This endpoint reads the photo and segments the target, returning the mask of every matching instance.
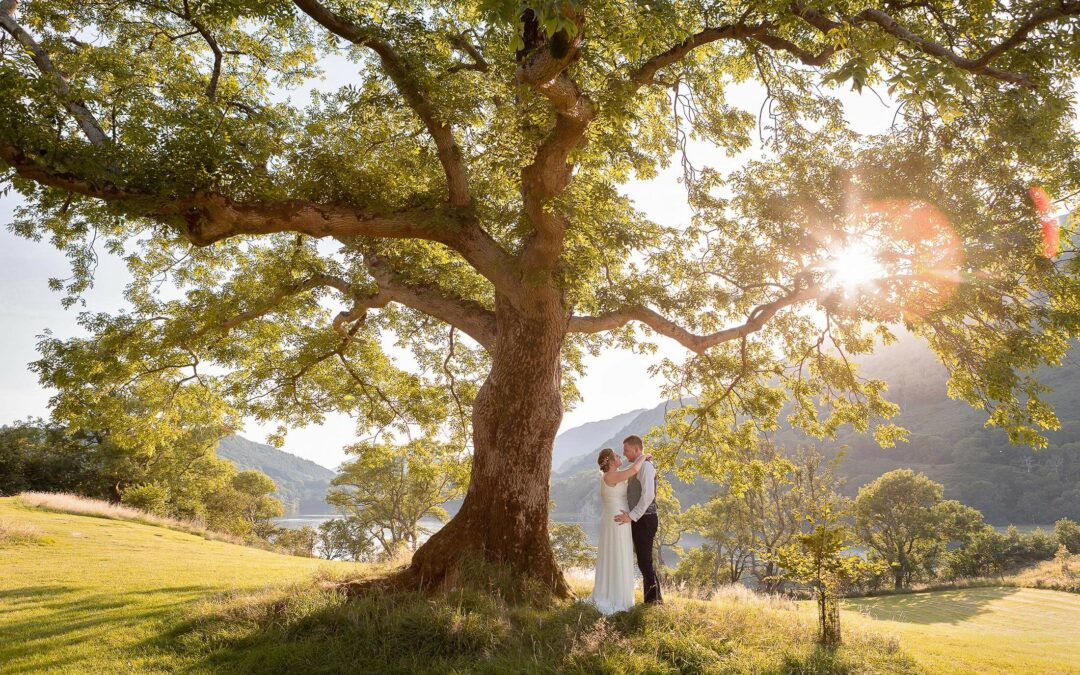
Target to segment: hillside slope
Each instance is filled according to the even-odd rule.
[[[241,469],[256,469],[270,476],[278,486],[277,496],[285,506],[287,515],[306,514],[324,514],[330,512],[330,508],[325,502],[325,496],[334,472],[316,463],[267,445],[235,435],[222,438],[217,449],[218,456],[231,461]]]
[[[164,649],[164,637],[182,628],[189,612],[201,601],[219,593],[262,588],[269,584],[306,581],[320,569],[360,572],[359,565],[288,556],[203,538],[183,532],[132,522],[50,512],[24,507],[14,498],[0,498],[0,520],[23,524],[37,531],[43,543],[0,547],[0,673],[32,673],[51,671],[82,673],[157,672],[185,669],[186,659]]]
[[[559,434],[555,439],[552,460],[552,467],[557,470],[568,459],[575,458],[596,448],[601,447],[604,441],[623,428],[645,410],[638,409],[603,420],[584,424],[567,430]]]

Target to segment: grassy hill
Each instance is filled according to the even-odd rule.
[[[330,480],[335,476],[334,472],[320,465],[265,444],[254,442],[239,435],[224,437],[220,442],[216,452],[219,457],[230,460],[241,469],[256,469],[270,476],[278,486],[277,496],[284,504],[288,515],[330,513],[330,507],[324,502]]]
[[[1,498],[0,521],[17,523],[34,534],[35,543],[0,546],[0,673],[29,673],[52,671],[88,673],[157,672],[182,669],[197,660],[171,643],[200,602],[219,593],[252,591],[269,585],[305,581],[320,569],[357,570],[355,565],[282,555],[164,528],[133,522],[45,511],[24,506],[14,498]]]
[[[497,592],[506,574],[490,567],[476,568],[464,588],[429,597],[406,593],[375,593],[350,601],[313,583],[315,578],[355,578],[384,571],[373,567],[286,556],[146,524],[28,508],[16,498],[1,498],[0,517],[0,673],[252,673],[342,672],[357,673],[552,673],[1078,673],[1074,637],[1080,633],[1080,595],[1021,588],[976,588],[848,600],[843,615],[845,645],[833,652],[814,645],[815,616],[812,603],[763,598],[743,588],[728,588],[707,602],[670,595],[664,608],[641,608],[606,619],[583,603],[535,604],[527,598],[511,602]],[[590,580],[570,579],[578,595],[587,595]],[[488,583],[488,592],[467,589]]]
[[[691,672],[769,673],[920,672],[894,641],[863,630],[835,653],[815,647],[813,618],[794,602],[763,599],[744,590],[732,590],[708,602],[674,598],[663,608],[640,608],[607,620],[582,603],[558,602],[551,606],[522,601],[511,603],[497,593],[460,589],[434,598],[405,593],[375,594],[352,601],[312,584],[313,574],[363,576],[373,568],[285,556],[139,523],[30,509],[11,497],[0,499],[0,531],[22,532],[17,540],[0,538],[0,674],[63,672],[73,673],[220,672],[252,673],[342,672],[359,673],[575,672],[664,673]],[[473,583],[498,583],[498,570],[478,569]],[[578,580],[577,591],[587,593],[589,588]]]

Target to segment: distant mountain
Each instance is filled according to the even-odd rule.
[[[551,466],[556,470],[567,460],[603,447],[603,442],[623,428],[645,409],[638,409],[608,419],[595,422],[590,422],[570,429],[558,435],[555,440]]]
[[[586,469],[595,470],[598,451],[605,447],[610,447],[621,455],[623,439],[631,434],[643,437],[655,427],[662,425],[667,411],[681,406],[678,402],[670,401],[659,404],[656,408],[637,410],[611,420],[623,419],[630,415],[623,425],[612,429],[610,434],[598,439],[588,448],[563,462],[555,472],[560,475],[570,475]],[[697,401],[690,398],[681,405],[690,405]]]
[[[267,445],[234,435],[222,438],[217,449],[218,456],[231,461],[240,469],[256,469],[270,476],[278,486],[277,496],[284,504],[288,515],[330,513],[330,508],[324,501],[331,480],[336,473],[315,463]]]
[[[985,427],[986,414],[946,395],[947,373],[934,354],[916,337],[904,334],[897,343],[859,360],[861,375],[885,380],[889,385],[887,397],[901,406],[901,413],[894,421],[910,431],[909,442],[885,449],[878,447],[871,436],[844,429],[833,442],[817,442],[783,424],[775,439],[789,448],[799,443],[816,444],[825,455],[845,452],[839,468],[847,480],[844,491],[853,497],[862,485],[895,468],[908,468],[923,472],[944,485],[946,498],[957,499],[982,511],[990,523],[1046,524],[1064,516],[1080,520],[1080,364],[1068,360],[1059,368],[1042,372],[1040,379],[1054,390],[1046,397],[1058,413],[1063,428],[1048,434],[1049,448],[1036,452],[1027,447],[1010,445],[1003,430]],[[555,518],[563,520],[585,520],[595,516],[596,471],[594,450],[565,461],[552,478],[551,496],[556,505]],[[663,422],[665,404],[661,405],[641,414],[604,444],[616,447],[623,436],[633,433],[643,436]],[[715,487],[701,480],[689,485],[672,480],[683,508],[707,499]]]

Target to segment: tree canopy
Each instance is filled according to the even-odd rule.
[[[1080,166],[1074,117],[1080,2],[895,2],[506,2],[156,0],[120,3],[97,0],[1,1],[0,153],[5,178],[26,200],[12,227],[23,236],[48,239],[71,257],[73,277],[54,283],[73,303],[91,282],[99,246],[125,259],[132,275],[125,311],[81,315],[91,339],[44,338],[38,369],[62,421],[109,433],[120,446],[160,445],[180,433],[180,419],[200,410],[198,425],[234,429],[245,416],[291,426],[317,422],[332,411],[355,414],[364,433],[423,431],[475,445],[473,484],[461,521],[512,520],[520,508],[545,509],[548,497],[524,486],[547,480],[550,467],[524,462],[502,493],[490,486],[499,454],[550,443],[585,355],[610,346],[648,350],[657,335],[679,341],[689,358],[660,365],[672,393],[700,396],[672,426],[690,469],[708,470],[716,453],[749,446],[789,404],[793,423],[820,437],[847,423],[887,444],[901,438],[881,381],[860,379],[848,358],[892,339],[888,325],[901,322],[928,341],[951,371],[951,393],[987,410],[990,422],[1029,444],[1057,423],[1033,374],[1039,364],[1057,364],[1077,331],[1080,289],[1072,244],[1042,223],[1050,200],[1080,193]],[[673,226],[651,221],[620,187],[630,178],[650,178],[674,159],[682,162],[692,221]],[[896,120],[886,132],[867,136],[851,128],[837,91],[886,89]],[[537,528],[481,546],[498,559],[525,559],[524,538],[547,550],[546,519],[529,513]],[[696,165],[687,142],[697,139],[727,153],[758,150],[738,171]],[[303,97],[298,86],[330,68],[354,72],[342,86]],[[732,88],[753,80],[768,97],[759,114],[734,100]],[[394,340],[416,363],[408,368],[383,351]]]

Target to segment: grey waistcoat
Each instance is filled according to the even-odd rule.
[[[627,489],[627,498],[628,504],[632,510],[637,506],[642,494],[642,486],[637,474],[629,478]],[[657,513],[657,507],[655,498],[645,510],[643,515]],[[655,473],[654,471],[653,486],[655,496]]]

